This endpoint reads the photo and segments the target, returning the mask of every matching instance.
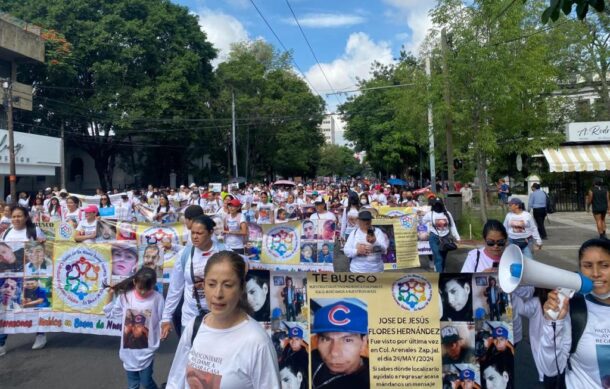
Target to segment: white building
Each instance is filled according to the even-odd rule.
[[[326,114],[320,128],[325,137],[326,143],[341,146],[346,146],[353,149],[353,144],[347,141],[344,136],[345,132],[345,123],[342,119],[340,115],[336,114]]]

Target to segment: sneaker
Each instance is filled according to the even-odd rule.
[[[33,350],[36,350],[44,348],[47,342],[46,335],[44,334],[40,334],[42,335],[37,335],[34,343],[32,347]]]
[[[0,346],[0,356],[2,356],[6,354],[7,350],[6,351],[6,346]]]

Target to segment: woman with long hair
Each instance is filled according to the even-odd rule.
[[[210,312],[201,318],[191,320],[187,325],[178,345],[169,375],[166,388],[173,389],[189,387],[196,388],[205,386],[247,389],[263,388],[270,389],[280,389],[279,371],[276,353],[270,338],[260,324],[249,315],[250,310],[246,294],[246,278],[247,266],[242,257],[231,251],[223,251],[212,256],[205,266],[203,286],[204,293],[209,302]],[[214,361],[210,365],[199,361]]]

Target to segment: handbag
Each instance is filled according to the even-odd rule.
[[[439,235],[440,246],[440,250],[443,251],[450,251],[455,250],[458,248],[457,243],[454,237],[453,237],[450,232],[448,235],[441,237]]]

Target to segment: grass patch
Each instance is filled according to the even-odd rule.
[[[464,239],[470,239],[470,225],[472,229],[472,240],[482,240],[483,238],[482,233],[484,224],[481,218],[480,210],[476,209],[468,209],[464,208],[460,219],[457,223],[457,228],[461,238]],[[503,223],[506,213],[499,207],[492,207],[487,209],[488,219],[496,219]]]

